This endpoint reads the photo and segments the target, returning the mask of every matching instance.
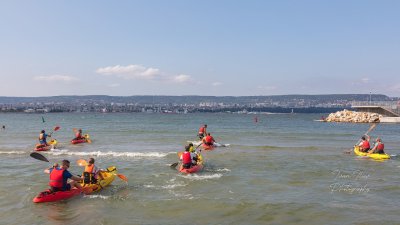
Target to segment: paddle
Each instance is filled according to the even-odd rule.
[[[60,128],[60,126],[56,126],[56,128],[55,126],[52,132],[50,132],[49,136],[51,136],[53,132],[58,131]]]
[[[38,160],[45,161],[45,162],[49,162],[49,161],[46,157],[41,154],[37,152],[33,152],[29,155],[32,157]]]
[[[377,125],[377,123],[373,123],[363,136],[369,135],[367,134],[372,131]],[[350,151],[346,151],[343,153],[350,154],[350,152],[354,149],[350,149]],[[354,144],[356,145],[360,142],[361,138]]]
[[[175,169],[176,167],[179,163],[180,162],[176,162],[170,165],[171,168]],[[184,152],[179,152],[177,153],[178,157],[179,159],[183,153]],[[196,145],[195,152],[200,146],[204,143],[200,143],[197,147]]]
[[[86,160],[82,159],[78,159],[77,162],[78,165],[81,166],[86,166],[88,164]],[[125,175],[121,174],[116,174],[118,177],[126,182],[128,182],[128,179]]]

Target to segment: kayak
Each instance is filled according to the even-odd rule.
[[[114,166],[109,166],[106,171],[100,171],[101,176],[102,174],[103,179],[97,181],[99,182],[92,184],[84,184],[80,183],[82,187],[89,187],[93,192],[97,192],[101,190],[105,187],[111,184],[114,180],[117,175],[117,168]]]
[[[231,145],[229,144],[221,144],[217,142],[214,142],[213,145],[215,147],[227,147]],[[193,146],[198,146],[203,143],[202,142],[202,141],[187,141],[193,144]]]
[[[198,164],[193,166],[188,169],[183,168],[183,165],[182,164],[180,165],[178,170],[180,171],[178,172],[185,173],[195,173],[203,169],[204,165],[203,164],[203,159],[201,155],[199,153],[199,158],[197,163]]]
[[[51,192],[50,190],[46,190],[38,194],[33,200],[34,203],[51,202],[59,201],[68,199],[78,195],[82,193],[80,189],[74,188],[70,189],[72,190],[67,191],[63,191]],[[99,191],[103,188],[111,184],[114,180],[116,176],[117,172],[117,171],[116,167],[112,166],[108,167],[106,171],[102,171],[100,172],[102,175],[104,179],[98,181],[97,183],[93,184],[81,184],[84,190],[88,190],[89,192],[88,194]]]
[[[80,194],[81,192],[82,191],[74,187],[71,190],[67,191],[63,191],[51,192],[51,190],[46,190],[38,194],[33,200],[34,203],[51,202],[59,201],[71,198]]]
[[[36,151],[47,151],[51,150],[51,149],[56,147],[57,143],[58,143],[57,140],[54,139],[52,140],[47,144],[49,145],[40,144],[36,144],[35,148],[33,149]]]
[[[208,145],[204,143],[203,142],[202,146],[204,150],[214,150],[216,146],[214,145]]]
[[[90,142],[90,137],[87,133],[86,135],[85,133],[84,138],[80,139],[72,139],[71,142],[73,144],[77,144],[81,143]]]
[[[379,160],[390,159],[390,156],[387,154],[370,153],[363,152],[359,151],[359,146],[354,146],[354,153],[359,156],[367,156],[373,159]]]

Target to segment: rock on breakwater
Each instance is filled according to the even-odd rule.
[[[358,112],[347,110],[345,108],[345,110],[334,113],[329,114],[329,116],[324,120],[327,122],[341,122],[360,123],[369,123],[380,122],[380,120],[383,116],[377,113],[362,112]]]

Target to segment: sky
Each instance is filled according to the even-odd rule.
[[[127,96],[136,95],[192,95],[237,96],[301,94],[385,94],[391,97],[400,97],[400,0],[371,1],[367,0],[300,0],[252,0],[248,1],[242,0],[143,0],[111,1],[107,0],[67,1],[41,0],[35,1],[1,0],[0,8],[0,96],[20,96],[99,95]]]

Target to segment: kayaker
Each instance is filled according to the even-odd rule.
[[[211,135],[211,133],[208,133],[206,137],[203,138],[203,143],[209,146],[212,146],[214,144],[215,140]]]
[[[189,143],[188,147],[189,145],[189,152],[194,153],[195,151],[194,146],[193,148],[193,143]]]
[[[201,141],[204,137],[206,133],[207,135],[206,127],[207,129],[207,124],[202,125],[199,129],[198,136]]]
[[[79,129],[78,132],[75,133],[75,137],[74,140],[78,140],[85,139],[85,138],[82,134],[82,129]]]
[[[103,179],[103,178],[100,173],[101,170],[96,166],[94,164],[95,161],[94,158],[89,158],[88,163],[85,167],[83,174],[84,182],[85,184],[96,183],[97,183],[98,178]]]
[[[189,146],[185,146],[185,151],[180,157],[181,162],[182,160],[182,164],[183,168],[188,169],[192,167],[192,166],[197,164],[197,154],[193,152],[194,153],[189,152],[190,146],[188,145]]]
[[[370,142],[369,144],[370,137],[367,135],[365,135],[361,137],[361,142],[359,143],[360,151],[363,152],[368,152],[366,151],[370,150]]]
[[[384,149],[384,145],[381,139],[381,138],[378,137],[376,140],[374,147],[370,150],[367,152],[370,153],[385,154]]]
[[[46,134],[45,130],[42,130],[40,134],[39,135],[39,143],[42,145],[48,146],[47,139],[46,141],[47,137],[51,137],[51,135]]]
[[[81,185],[76,182],[84,180],[83,179],[83,178],[76,176],[72,175],[67,169],[69,168],[70,164],[71,163],[67,160],[63,160],[62,163],[61,167],[55,167],[44,170],[45,173],[49,173],[50,175],[50,181],[49,183],[50,187],[51,192],[64,191],[70,190],[73,187],[75,187],[81,190],[83,190],[82,189]],[[68,179],[71,179],[72,181],[68,183]]]

